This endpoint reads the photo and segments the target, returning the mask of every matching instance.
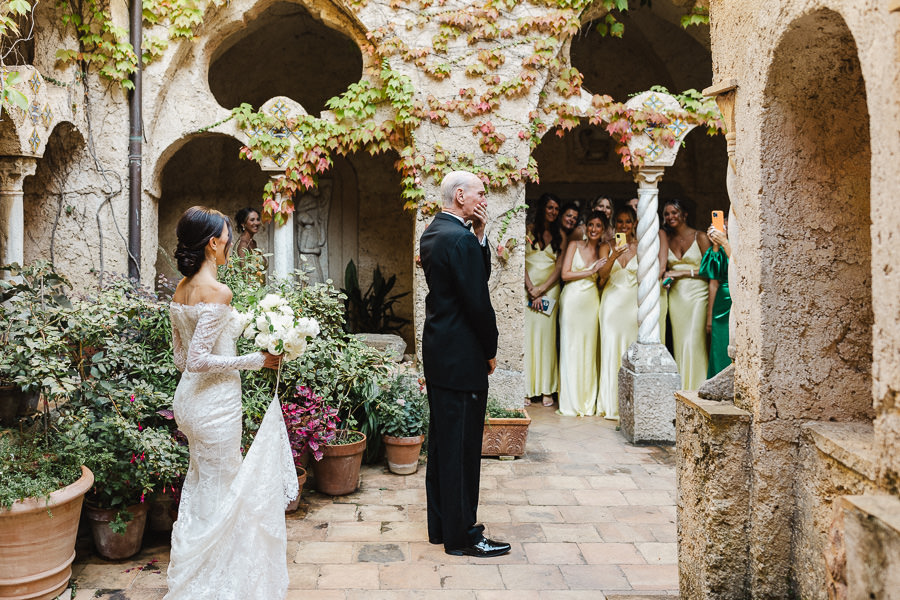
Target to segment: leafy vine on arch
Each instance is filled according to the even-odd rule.
[[[365,151],[374,154],[393,148],[400,154],[395,166],[401,174],[402,195],[407,208],[428,213],[437,210],[436,202],[426,200],[422,180],[428,176],[436,182],[451,169],[473,170],[492,190],[538,179],[537,166],[530,153],[551,128],[560,136],[584,120],[603,127],[614,140],[624,169],[640,167],[645,157],[641,151],[631,152],[626,145],[633,136],[647,133],[656,143],[672,146],[677,140],[665,125],[675,118],[706,127],[710,134],[724,130],[715,102],[692,89],[676,96],[683,110],[666,114],[648,110],[633,110],[607,96],[594,95],[586,108],[582,99],[582,73],[558,59],[560,43],[577,33],[590,0],[526,0],[543,11],[504,27],[499,24],[521,0],[481,0],[459,9],[447,8],[444,0],[390,0],[389,8],[394,13],[388,24],[369,33],[370,44],[366,49],[378,66],[340,95],[327,101],[332,117],[326,120],[310,116],[287,120],[243,105],[232,112],[244,131],[269,132],[255,135],[242,150],[242,157],[258,161],[267,156],[287,155],[284,176],[267,184],[264,196],[263,215],[282,223],[293,210],[293,195],[316,186],[318,176],[332,165],[332,155]],[[418,150],[413,132],[424,125],[448,128],[452,123],[469,126],[481,153],[451,152],[436,144],[430,147],[429,156]],[[536,92],[542,68],[554,75],[553,101],[545,100],[522,121],[513,121],[499,112],[502,104]],[[399,66],[423,73],[438,83],[448,78],[453,70],[462,69],[473,84],[442,100],[415,88],[410,78],[399,71]],[[522,165],[515,157],[499,153],[508,137],[498,128],[501,121],[507,131],[513,123],[519,139],[529,145],[529,159]],[[409,47],[395,30],[427,26],[437,29],[429,46]],[[520,69],[504,79],[497,73],[507,60],[504,50],[528,48]],[[462,40],[471,48],[455,57],[447,51],[451,46],[458,49]],[[607,10],[621,8],[622,0],[601,0]],[[354,10],[363,10],[370,0],[355,0]],[[284,131],[294,132],[299,142],[289,143]]]

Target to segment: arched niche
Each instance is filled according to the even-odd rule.
[[[286,96],[298,102],[312,115],[319,114],[325,107],[326,100],[344,91],[348,85],[359,80],[362,76],[363,60],[360,49],[351,38],[313,18],[303,5],[286,2],[276,2],[257,17],[247,23],[246,27],[226,38],[213,54],[208,73],[210,90],[220,105],[230,108],[246,102],[257,108],[270,98],[277,96]]]
[[[397,279],[391,295],[410,292],[394,305],[396,315],[410,321],[399,333],[406,341],[411,353],[415,343],[413,321],[414,241],[414,214],[403,208],[404,202],[401,196],[401,178],[393,164],[399,159],[395,151],[374,155],[360,152],[344,157],[336,157],[332,168],[320,178],[320,182],[332,181],[335,198],[329,225],[329,253],[330,275],[337,287],[343,287],[345,270],[348,262],[353,259],[358,269],[360,287],[364,293],[371,282],[375,267],[379,266],[385,279],[395,274]],[[339,205],[341,213],[335,213]]]
[[[854,38],[841,16],[834,11],[821,10],[795,20],[777,46],[766,84],[760,146],[762,189],[760,200],[761,268],[760,302],[762,373],[760,419],[845,421],[871,418],[872,405],[872,326],[870,204],[871,151],[866,91]]]
[[[42,157],[38,158],[35,174],[25,179],[23,184],[24,200],[24,260],[26,264],[38,260],[46,260],[54,263],[65,274],[74,277],[83,274],[70,271],[71,267],[84,268],[100,267],[95,261],[100,240],[96,226],[93,182],[89,173],[85,173],[84,166],[90,158],[86,151],[85,141],[81,134],[71,123],[61,122],[51,131]]]
[[[248,206],[261,210],[263,189],[270,176],[261,171],[256,162],[239,158],[239,152],[242,144],[236,139],[221,134],[211,134],[192,138],[181,145],[171,156],[162,169],[161,182],[161,193],[158,204],[158,247],[156,251],[156,274],[175,280],[180,278],[173,256],[177,243],[175,228],[178,220],[186,209],[195,205],[201,205],[216,209],[233,218],[239,209]],[[271,225],[266,225],[256,238],[261,251],[269,253]]]
[[[674,93],[690,89],[702,90],[711,84],[712,68],[708,26],[694,27],[687,31],[679,26],[669,13],[678,12],[669,1],[662,0],[653,2],[653,8],[640,8],[615,15],[625,26],[623,38],[600,35],[596,20],[586,23],[571,43],[570,57],[572,65],[580,70],[584,77],[583,87],[593,93],[606,94],[621,102],[627,101],[630,95],[642,92],[654,85],[663,85]]]

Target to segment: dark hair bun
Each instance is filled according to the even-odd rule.
[[[188,209],[179,220],[176,229],[178,244],[174,255],[177,261],[178,269],[185,277],[191,277],[197,273],[206,258],[206,246],[211,239],[221,235],[223,227],[227,226],[229,239],[228,246],[232,244],[232,229],[230,220],[219,211],[200,206],[195,206]]]

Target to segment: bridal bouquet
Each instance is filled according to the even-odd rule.
[[[276,294],[267,294],[252,310],[243,316],[247,323],[243,332],[244,339],[253,340],[257,347],[272,354],[284,354],[284,360],[291,361],[300,357],[306,350],[307,338],[318,336],[320,329],[316,319],[297,317],[285,299]]]

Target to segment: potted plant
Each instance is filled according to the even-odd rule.
[[[528,430],[531,420],[524,408],[512,409],[504,407],[501,403],[494,399],[488,399],[482,443],[482,456],[516,457],[524,455]]]
[[[80,453],[69,452],[62,446],[47,402],[43,416],[22,415],[20,396],[24,392],[34,397],[43,392],[50,402],[74,387],[75,381],[63,356],[66,352],[61,315],[67,299],[58,293],[63,280],[46,263],[23,269],[14,264],[0,269],[16,277],[0,282],[0,380],[15,394],[6,422],[10,429],[0,428],[0,563],[0,598],[54,598],[68,586],[78,524],[84,495],[93,483],[93,474],[85,467]]]
[[[307,387],[297,386],[294,396],[296,402],[282,402],[282,410],[298,478],[298,497],[287,506],[286,512],[293,512],[299,507],[300,497],[307,478],[306,466],[311,454],[316,461],[322,459],[324,446],[334,440],[336,432],[336,411],[325,405],[321,397],[315,395]]]
[[[37,600],[54,598],[65,590],[71,577],[71,565],[84,495],[94,482],[92,471],[82,466],[81,456],[65,453],[56,443],[54,432],[36,433],[0,430],[0,557],[0,598],[32,598]]]
[[[187,458],[187,449],[177,441],[165,425],[160,425],[156,414],[159,404],[167,401],[166,397],[143,386],[124,388],[124,382],[114,385],[110,385],[105,397],[96,397],[90,402],[85,397],[74,407],[63,407],[59,423],[68,448],[82,451],[86,455],[85,462],[95,474],[96,484],[88,494],[86,512],[90,522],[96,549],[100,555],[113,560],[128,558],[140,550],[151,494],[179,478]]]
[[[389,470],[396,474],[406,475],[416,473],[418,466],[418,458],[424,441],[429,419],[429,410],[427,398],[421,380],[414,374],[401,374],[394,378],[385,390],[376,406],[377,415],[383,432],[382,439],[385,445],[385,452]]]

